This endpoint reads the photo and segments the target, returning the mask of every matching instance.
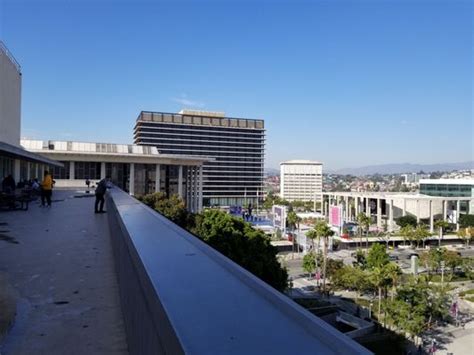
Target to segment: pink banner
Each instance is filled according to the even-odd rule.
[[[342,208],[338,206],[330,206],[329,220],[329,224],[333,226],[341,226],[342,224]]]

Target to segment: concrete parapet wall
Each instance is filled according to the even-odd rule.
[[[114,254],[119,283],[121,304],[126,326],[130,354],[292,354],[370,354],[370,352],[320,319],[210,247],[194,236],[120,190],[113,188],[107,195],[109,227],[113,243]]]

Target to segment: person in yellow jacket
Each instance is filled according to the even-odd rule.
[[[51,200],[53,184],[54,183],[51,175],[50,175],[48,171],[45,171],[44,176],[44,178],[41,184],[41,205],[45,207],[45,199],[49,208],[51,205]]]

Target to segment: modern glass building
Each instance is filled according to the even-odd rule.
[[[429,196],[452,197],[474,197],[474,179],[422,179],[419,181],[420,185],[420,193]],[[474,204],[467,201],[462,201],[460,208],[462,213],[473,213],[474,209]]]
[[[138,145],[147,145],[156,147],[161,154],[180,154],[212,157],[213,161],[205,162],[203,169],[204,178],[203,195],[203,202],[205,206],[223,206],[257,204],[257,196],[261,196],[263,184],[265,129],[263,120],[225,117],[225,113],[183,110],[178,113],[148,112],[142,111],[136,121],[134,132],[134,143]]]

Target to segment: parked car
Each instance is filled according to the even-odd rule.
[[[417,253],[410,253],[407,258],[407,259],[411,259],[413,255],[414,256],[419,257],[419,254]]]
[[[399,257],[395,255],[389,255],[389,260],[392,261],[398,261],[399,259]]]

